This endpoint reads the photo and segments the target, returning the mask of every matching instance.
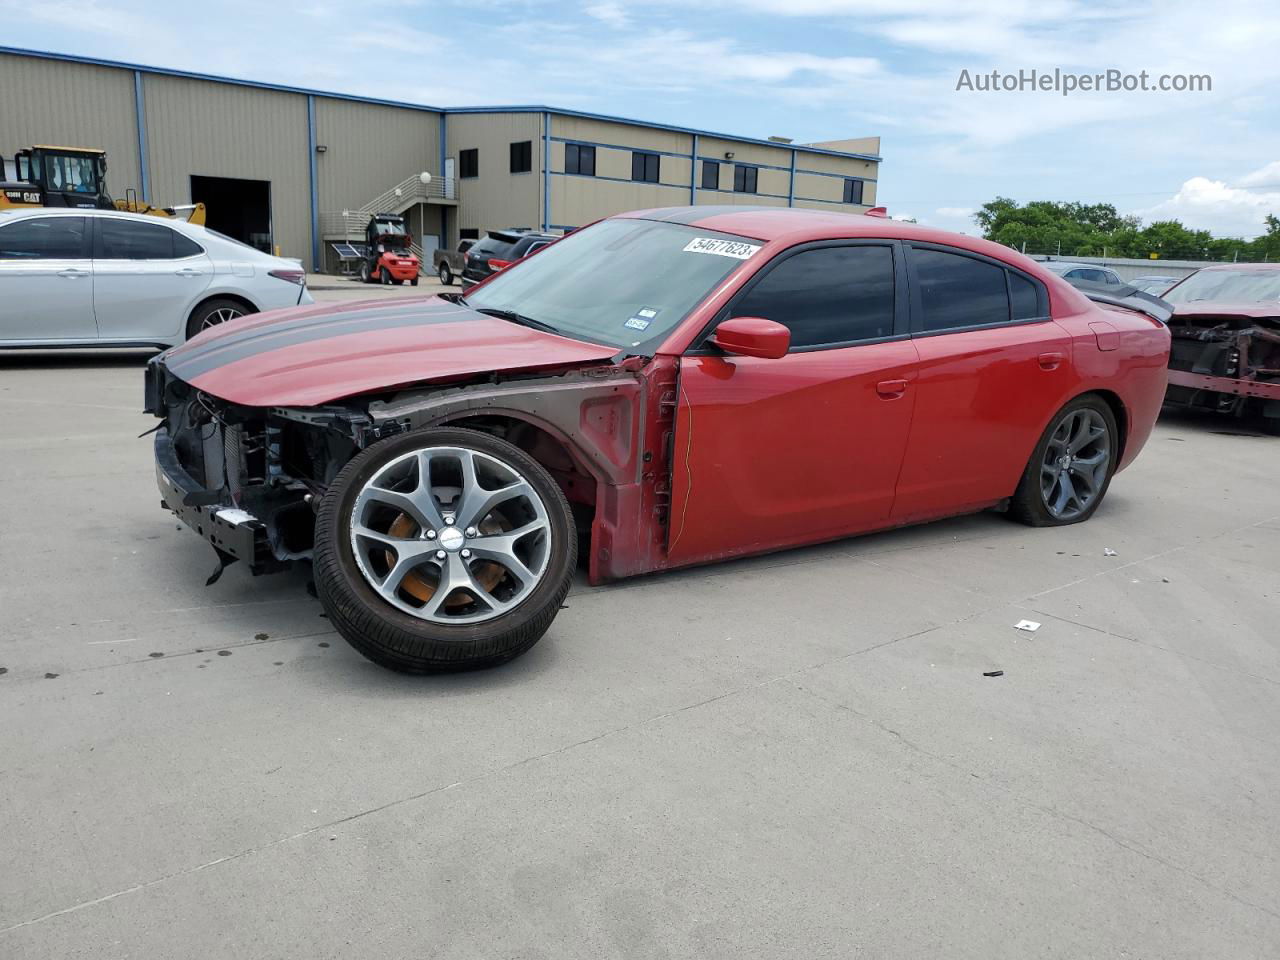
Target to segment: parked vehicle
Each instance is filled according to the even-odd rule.
[[[441,283],[447,286],[452,285],[454,278],[463,272],[466,254],[477,241],[473,239],[461,239],[455,250],[436,249],[433,253],[433,266]]]
[[[412,238],[407,231],[404,217],[393,214],[378,213],[371,216],[366,228],[364,254],[359,271],[360,280],[365,283],[379,282],[386,285],[408,282],[413,286],[417,286],[421,263],[411,249]]]
[[[214,325],[251,313],[313,302],[305,286],[305,273],[297,261],[271,256],[201,226],[174,219],[96,209],[38,209],[0,211],[0,348],[78,346],[169,346],[181,342]]]
[[[1101,284],[1116,285],[1121,285],[1125,283],[1115,271],[1108,268],[1087,264],[1064,261],[1044,261],[1040,264],[1048,270],[1068,280],[1078,280]]]
[[[1054,526],[1086,520],[1097,510],[1115,473],[1133,461],[1148,437],[1163,398],[1170,335],[1162,322],[1119,305],[1098,306],[1043,266],[995,243],[880,218],[793,209],[684,207],[622,215],[588,226],[462,296],[304,308],[252,319],[166,352],[149,364],[145,408],[162,420],[154,440],[161,493],[170,509],[214,544],[223,563],[238,559],[259,574],[311,557],[317,590],[331,623],[358,651],[389,668],[421,672],[498,664],[528,650],[550,626],[569,587],[581,529],[592,583],[785,548],[995,507],[1030,525]]]
[[[1175,307],[1170,326],[1173,339],[1169,374],[1168,401],[1177,404],[1210,409],[1237,416],[1253,411],[1262,414],[1265,429],[1280,435],[1280,264],[1225,264],[1202,268],[1176,284],[1161,296]]]
[[[466,252],[464,259],[464,268],[461,275],[461,286],[465,290],[559,239],[556,235],[526,231],[491,231]]]
[[[1139,290],[1159,297],[1172,286],[1178,282],[1180,278],[1175,276],[1152,275],[1133,278],[1125,282]]]

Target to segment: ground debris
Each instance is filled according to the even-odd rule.
[[[994,670],[992,671],[985,671],[983,674],[984,677],[999,677],[1004,675],[1004,670]]]
[[[1033,633],[1041,627],[1041,623],[1024,619],[1014,625],[1015,629],[1020,631]]]
[[[1116,551],[1108,547],[1104,549],[1104,556],[1113,557],[1118,555]]]

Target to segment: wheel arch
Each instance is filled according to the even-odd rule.
[[[1130,429],[1129,416],[1127,409],[1121,397],[1113,391],[1108,389],[1098,388],[1083,393],[1072,399],[1088,396],[1097,396],[1106,403],[1111,410],[1116,422],[1118,432],[1116,461],[1118,465],[1122,461],[1125,454],[1127,441]]]
[[[238,292],[205,291],[189,310],[187,319],[190,320],[199,309],[214,300],[228,300],[239,303],[247,308],[250,313],[261,313],[261,308],[246,296]]]

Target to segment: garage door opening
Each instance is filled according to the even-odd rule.
[[[191,177],[191,202],[203,202],[206,207],[206,226],[267,253],[272,253],[270,182],[235,178],[198,176]]]

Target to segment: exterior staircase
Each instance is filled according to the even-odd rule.
[[[327,241],[362,242],[370,217],[375,213],[402,214],[415,204],[430,203],[454,205],[458,202],[455,178],[433,177],[429,183],[423,184],[418,174],[414,174],[358,208],[320,213],[320,229],[322,237]],[[414,251],[420,254],[420,248]]]

